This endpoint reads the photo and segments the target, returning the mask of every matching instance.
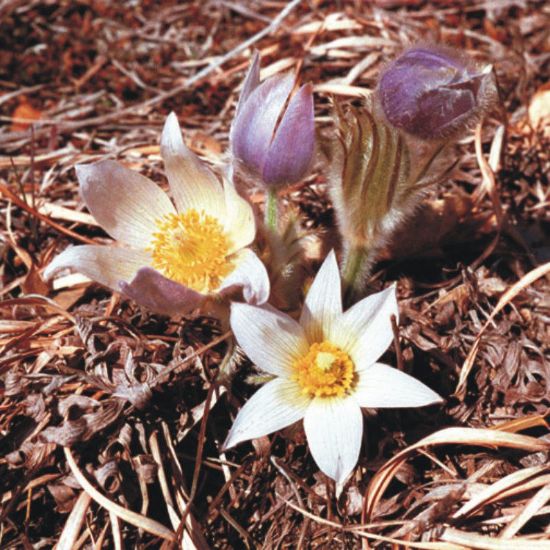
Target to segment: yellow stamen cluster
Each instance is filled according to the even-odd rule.
[[[351,389],[355,382],[354,364],[349,355],[338,347],[326,341],[315,343],[310,346],[308,353],[295,362],[293,366],[293,378],[300,386],[303,394],[313,397],[331,397],[335,396],[342,397]]]
[[[219,221],[214,217],[194,209],[190,209],[183,213],[166,215],[157,221],[157,230],[148,249],[152,254],[152,266],[168,278],[202,293],[206,293],[216,290],[224,279],[235,268],[232,260],[228,258],[231,243]]]

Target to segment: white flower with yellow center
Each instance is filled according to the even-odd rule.
[[[395,286],[367,297],[343,313],[340,276],[334,252],[331,252],[320,269],[308,293],[299,322],[276,310],[235,303],[231,312],[231,326],[239,344],[259,369],[275,377],[255,393],[239,412],[224,445],[227,449],[243,441],[266,435],[303,419],[305,432],[313,458],[321,470],[341,486],[356,465],[360,451],[363,429],[361,407],[378,408],[419,407],[441,402],[440,396],[413,377],[377,361],[393,341],[391,315],[398,315]]]
[[[238,195],[230,183],[221,184],[216,176],[185,146],[176,116],[172,112],[166,120],[161,139],[161,149],[173,202],[164,191],[149,179],[110,160],[75,167],[84,203],[97,221],[121,246],[86,245],[69,248],[54,259],[44,272],[47,279],[60,269],[71,268],[112,289],[120,290],[140,304],[156,312],[170,315],[188,312],[200,305],[206,294],[221,292],[231,287],[240,286],[247,303],[261,304],[267,301],[269,294],[269,280],[265,268],[257,256],[248,247],[257,233],[251,205]]]

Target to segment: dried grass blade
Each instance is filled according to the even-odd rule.
[[[550,430],[550,426],[543,415],[534,414],[524,417],[515,419],[501,423],[491,427],[490,429],[515,433],[535,427],[543,427]]]
[[[453,518],[456,519],[467,516],[483,505],[494,500],[503,493],[512,487],[517,487],[527,480],[548,470],[548,466],[535,466],[518,471],[508,475],[494,483],[478,494],[465,504],[457,511],[453,514]]]
[[[339,523],[320,517],[285,498],[280,496],[289,507],[300,513],[305,517],[312,520],[321,525],[329,527],[338,530],[352,532],[358,536],[363,537],[365,542],[370,539],[383,542],[390,543],[394,545],[403,545],[404,548],[412,548],[422,550],[468,550],[463,546],[452,544],[443,544],[439,542],[417,542],[405,541],[398,539],[372,533],[366,530],[372,527],[368,525],[359,526],[355,525],[347,527]],[[359,529],[361,526],[363,530]]]
[[[441,536],[443,541],[460,544],[470,549],[489,550],[550,550],[550,541],[534,540],[523,538],[517,538],[510,540],[497,539],[482,535],[461,531],[450,527],[445,529]]]
[[[109,514],[111,524],[111,528],[114,544],[115,550],[123,550],[122,536],[120,528],[120,524],[119,519],[111,510]]]
[[[550,500],[550,484],[548,484],[543,487],[534,495],[513,520],[504,530],[501,534],[500,538],[505,539],[510,539]]]
[[[28,213],[51,227],[57,231],[78,241],[87,244],[97,244],[95,241],[72,231],[57,223],[31,206],[27,204],[8,188],[7,186],[0,183],[0,194]]]
[[[156,536],[172,542],[176,542],[175,533],[161,524],[145,516],[124,508],[108,499],[96,489],[90,483],[81,471],[78,466],[71,451],[68,447],[64,447],[65,456],[72,473],[85,491],[99,504],[123,520]]]
[[[504,432],[500,432],[487,429],[461,428],[447,428],[431,435],[408,447],[393,457],[382,466],[371,480],[367,489],[362,521],[366,522],[370,520],[378,503],[387,487],[401,466],[417,449],[432,445],[461,444],[488,447],[506,447],[519,449],[531,452],[547,451],[550,447],[550,443],[542,441],[532,437]]]
[[[86,513],[92,500],[90,495],[86,491],[82,491],[77,500],[66,522],[58,542],[54,550],[71,550],[74,546],[81,529],[84,519]]]
[[[182,536],[182,540],[183,548],[191,550],[208,550],[209,546],[201,532],[198,524],[188,508],[189,505],[184,501],[181,488],[174,486],[179,476],[171,475],[170,479],[175,496],[177,501],[177,505],[185,516],[185,523]],[[171,492],[167,474],[166,474],[162,458],[166,453],[161,451],[158,439],[158,432],[155,431],[149,439],[152,454],[158,466],[158,475],[162,492],[166,505],[172,526],[177,532],[183,519],[178,514]],[[173,459],[172,468],[182,471],[178,461],[175,466]],[[168,458],[174,458],[169,451]],[[164,432],[165,438],[169,440]]]

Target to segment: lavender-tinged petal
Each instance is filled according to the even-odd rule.
[[[111,160],[103,160],[92,164],[75,166],[82,197],[91,213],[101,226],[114,238],[136,248],[145,248],[156,228],[156,220],[167,214],[176,212],[166,193],[146,177]]]
[[[184,143],[177,116],[172,111],[166,119],[161,138],[161,151],[171,192],[178,211],[183,212],[189,209],[194,209],[198,211],[203,211],[217,218],[222,219],[225,213],[222,187],[216,176]]]
[[[139,250],[111,246],[93,245],[83,245],[68,248],[54,258],[44,271],[44,277],[48,280],[61,270],[70,269],[79,273],[115,291],[119,291],[118,280],[132,278],[141,267],[148,265],[151,259],[149,253]]]
[[[311,84],[306,84],[293,96],[282,119],[269,149],[263,170],[263,182],[269,185],[288,184],[294,183],[302,179],[307,173],[312,161],[315,141],[314,112],[313,96]]]
[[[363,420],[360,408],[352,397],[342,398],[321,398],[317,397],[312,400],[305,414],[304,421],[304,428],[311,453],[316,463],[325,474],[336,481],[338,492],[356,465],[360,454],[363,431]]]
[[[348,352],[355,364],[357,370],[362,370],[377,361],[390,345],[393,339],[393,333],[391,319],[392,315],[398,319],[398,306],[396,296],[395,285],[380,292],[372,294],[356,303],[340,317],[335,319],[331,327],[330,341]]]
[[[273,136],[277,121],[294,84],[294,78],[292,74],[274,76],[260,84],[250,95],[235,120],[231,137],[231,148],[235,158],[253,172],[261,173]]]
[[[243,82],[242,89],[238,102],[235,116],[238,116],[244,104],[250,95],[260,84],[260,53],[256,50],[253,55],[249,68]]]
[[[341,291],[341,282],[339,268],[334,250],[330,251],[316,275],[310,287],[305,300],[299,322],[304,329],[310,343],[321,342],[326,339],[331,339],[334,323],[341,319],[343,314]]]
[[[246,200],[238,194],[232,183],[226,181],[224,185],[225,205],[225,215],[222,221],[226,232],[231,242],[231,246],[228,252],[232,254],[251,244],[255,238],[256,232],[256,226],[254,214],[252,207]]]
[[[191,289],[165,277],[151,267],[145,267],[139,270],[131,282],[119,281],[120,290],[126,295],[140,305],[156,313],[172,316],[186,314],[197,308],[203,299],[203,295]]]
[[[424,67],[430,70],[435,70],[449,68],[453,68],[459,71],[466,71],[467,65],[465,61],[441,46],[434,46],[430,47],[416,47],[409,50],[404,53],[396,59],[395,64],[399,66],[402,65],[415,65],[419,67]]]

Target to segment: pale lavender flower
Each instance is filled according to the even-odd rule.
[[[248,247],[254,240],[256,228],[251,205],[239,195],[228,181],[224,184],[185,146],[176,116],[173,112],[167,119],[162,133],[161,148],[173,202],[165,192],[149,179],[111,160],[103,160],[93,164],[76,166],[82,196],[86,205],[99,224],[118,242],[108,246],[87,245],[68,248],[50,263],[44,273],[47,279],[64,268],[70,268],[114,290],[120,290],[141,305],[159,313],[170,315],[186,313],[201,305],[206,295],[225,292],[232,287],[241,287],[245,299],[250,303],[263,304],[269,297],[269,279],[265,268],[254,252]]]
[[[260,179],[267,187],[294,183],[306,176],[311,165],[315,143],[314,114],[312,86],[307,83],[291,96],[295,81],[293,74],[276,75],[260,83],[259,72],[260,56],[256,52],[244,82],[243,88],[230,134],[231,150],[237,165]]]
[[[492,105],[497,97],[496,81],[490,65],[481,66],[470,58],[449,48],[436,45],[420,45],[407,50],[391,63],[381,75],[377,90],[377,94],[385,116],[392,125],[416,137],[423,139],[439,139],[448,137],[476,122],[480,115]]]

